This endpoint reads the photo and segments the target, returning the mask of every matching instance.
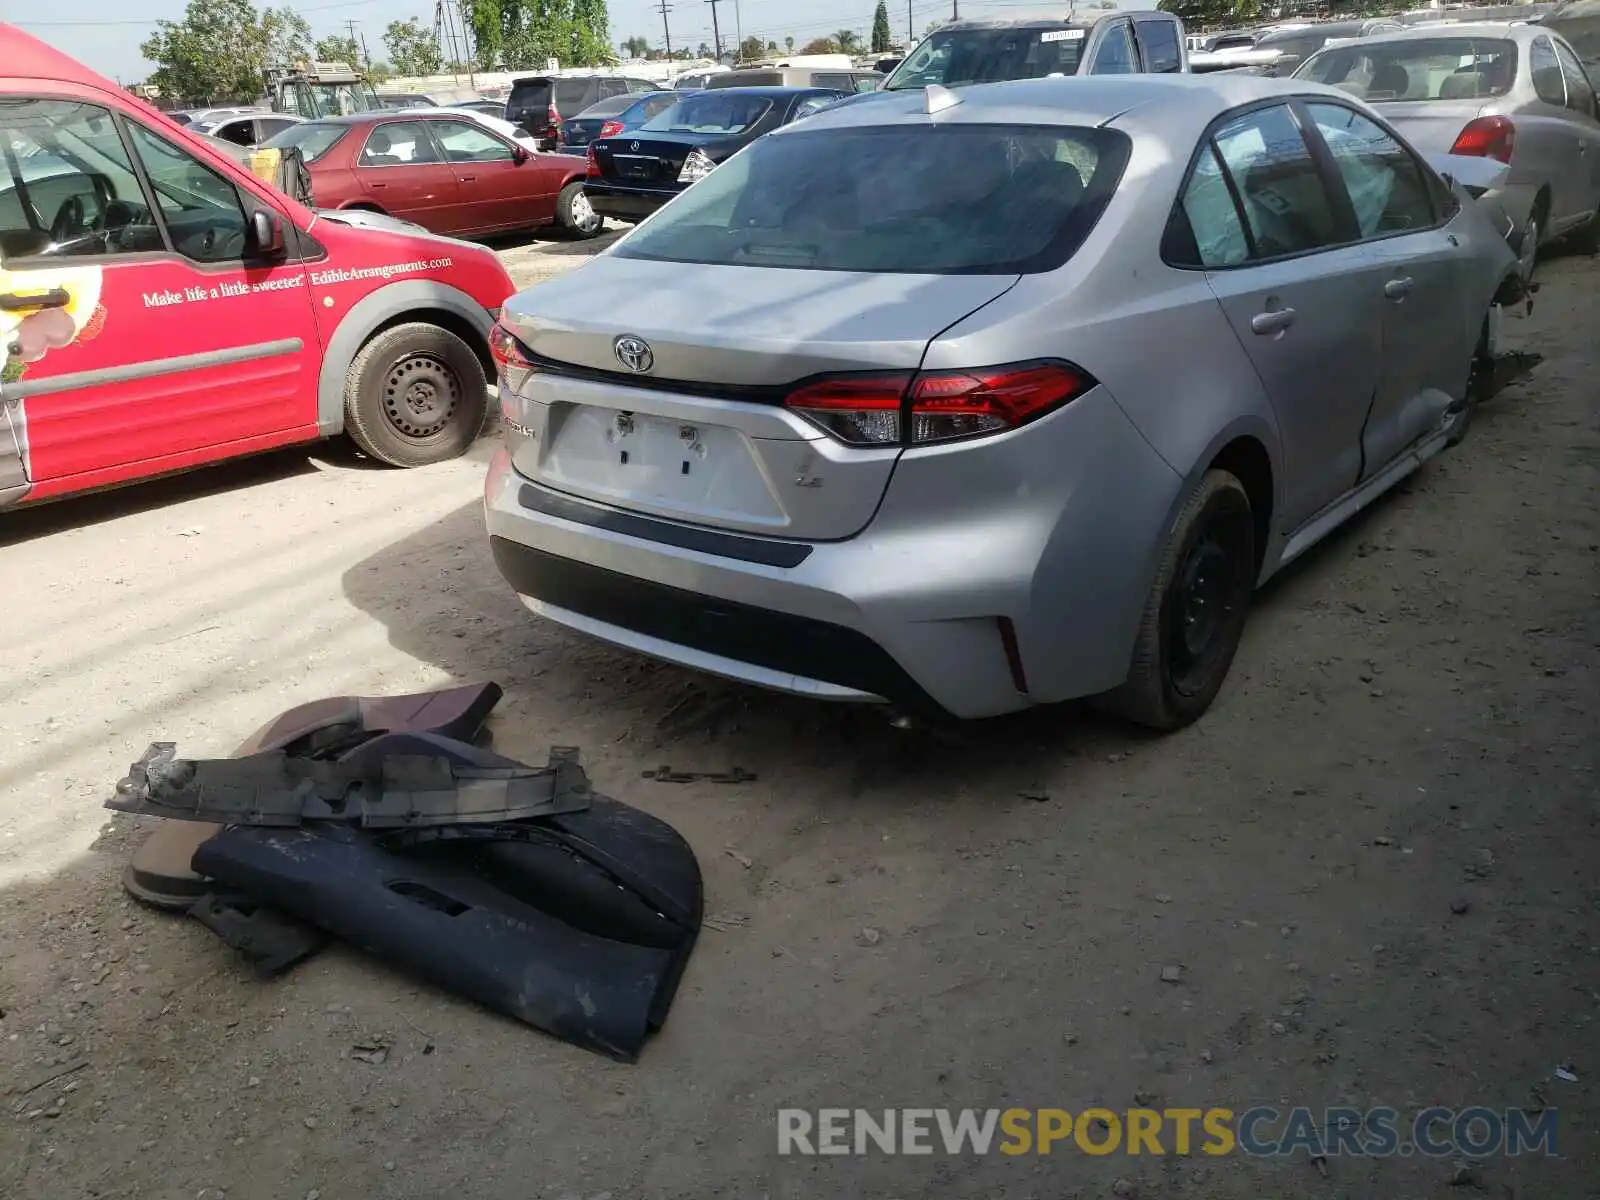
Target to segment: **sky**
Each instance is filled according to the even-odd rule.
[[[47,18],[42,4],[33,10],[39,19],[9,19],[105,75],[129,84],[140,80],[152,69],[137,50],[159,20],[181,18],[187,0],[77,0],[58,21]],[[716,11],[726,49],[731,48],[738,31],[783,45],[785,36],[795,36],[798,45],[849,27],[865,39],[870,31],[877,0],[718,0]],[[347,32],[346,22],[354,21],[374,59],[382,58],[382,33],[390,21],[415,17],[432,26],[435,4],[416,0],[309,0],[296,4],[257,0],[257,7],[294,7],[306,17],[318,37]],[[646,37],[654,48],[662,45],[662,17],[653,0],[610,0],[612,44],[636,35]],[[667,0],[673,47],[712,44],[712,6],[705,0]],[[1045,0],[956,0],[964,15],[1068,8]],[[919,36],[934,20],[949,18],[953,0],[910,0],[910,18]],[[891,25],[897,38],[906,37],[908,18],[907,0],[889,0]]]

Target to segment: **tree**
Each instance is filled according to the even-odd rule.
[[[817,38],[805,44],[802,48],[801,53],[807,55],[839,53],[839,44],[832,38]]]
[[[650,44],[646,38],[635,35],[620,44],[620,48],[629,55],[635,58],[647,58],[651,52]]]
[[[442,66],[442,57],[432,30],[423,26],[416,17],[403,21],[390,21],[383,38],[391,62],[398,75],[416,77],[437,74]]]
[[[348,63],[354,65],[359,64],[362,60],[358,43],[354,37],[329,36],[318,40],[314,48],[314,57],[320,61],[334,61]]]
[[[140,52],[158,67],[149,79],[165,95],[186,102],[204,103],[229,100],[252,100],[261,96],[265,85],[262,71],[268,66],[312,57],[313,42],[308,22],[294,11],[267,9],[259,13],[248,0],[190,0],[181,21],[159,21],[154,32],[140,45]]]
[[[792,36],[786,36],[784,40],[787,51],[792,54],[794,50],[795,42],[795,38]]]
[[[833,40],[836,44],[840,53],[853,54],[859,50],[860,46],[859,38],[855,31],[847,29],[842,29],[835,34]]]
[[[778,46],[775,41],[769,40],[766,44],[766,51],[770,54],[776,54],[778,51]]]
[[[889,15],[886,0],[879,0],[874,15],[871,36],[871,49],[873,53],[883,54],[889,51],[892,39]]]
[[[462,15],[470,34],[478,68],[484,70],[496,70],[504,61],[504,26],[500,0],[461,0]]]
[[[765,52],[765,46],[760,38],[753,35],[744,39],[739,46],[739,61],[753,61],[761,58]]]
[[[609,17],[605,0],[570,0],[570,10],[566,20],[561,48],[556,55],[567,66],[595,66],[616,62],[617,57],[611,48],[609,30]]]
[[[705,42],[701,42],[698,47],[697,52],[697,57],[702,58],[709,58],[713,57],[713,52],[711,47]]]

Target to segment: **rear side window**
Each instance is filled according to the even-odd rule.
[[[533,113],[543,113],[548,107],[550,99],[550,85],[548,81],[538,81],[518,82],[513,85],[507,103],[507,111],[512,114]]]
[[[819,270],[939,274],[1007,274],[1051,270],[1069,258],[1094,226],[1120,182],[1131,146],[1122,132],[1103,128],[961,125],[799,130],[759,139],[659,211],[612,251],[624,257],[669,261]]]
[[[1218,129],[1202,151],[1163,241],[1163,256],[1174,265],[1215,267],[1239,264],[1238,235],[1243,234],[1248,259],[1270,259],[1332,246],[1340,241],[1338,220],[1318,167],[1294,118],[1286,107],[1277,105],[1243,114]],[[1237,205],[1233,222],[1244,216],[1236,233],[1223,203],[1224,194]],[[1220,172],[1214,177],[1211,170],[1220,164]]]
[[[599,80],[592,79],[561,80],[556,83],[556,106],[560,112],[575,114],[600,98]]]
[[[1573,52],[1564,43],[1554,42],[1554,47],[1559,59],[1565,80],[1568,107],[1590,117],[1600,117],[1600,112],[1596,108],[1596,95],[1594,87]]]
[[[424,122],[385,122],[372,127],[359,157],[359,165],[373,167],[431,164],[441,161]]]
[[[1171,21],[1146,19],[1135,21],[1136,35],[1143,53],[1145,69],[1148,73],[1171,73],[1181,71],[1182,61],[1176,29]]]
[[[1340,104],[1307,103],[1307,109],[1334,158],[1354,210],[1361,237],[1372,238],[1428,228],[1436,220],[1425,177],[1417,162],[1398,142],[1372,120]]]
[[[1566,94],[1559,61],[1549,38],[1541,36],[1534,41],[1530,50],[1530,65],[1534,86],[1540,100],[1553,106],[1566,107]]]
[[[853,90],[853,77],[847,73],[823,73],[814,73],[811,82],[813,86],[844,91]]]
[[[322,157],[350,131],[350,125],[316,123],[293,123],[269,139],[266,145],[271,148],[283,149],[292,147],[298,149],[304,162],[311,163]]]

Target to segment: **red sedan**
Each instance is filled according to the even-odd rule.
[[[298,124],[276,136],[268,145],[298,148],[309,169],[317,207],[332,209],[365,209],[407,220],[438,234],[476,236],[557,224],[577,237],[598,235],[604,220],[592,210],[583,192],[586,160],[573,156],[537,153],[464,116],[366,113]]]

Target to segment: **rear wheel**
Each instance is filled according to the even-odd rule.
[[[1170,534],[1141,620],[1130,675],[1121,686],[1097,699],[1100,708],[1162,732],[1178,729],[1194,721],[1210,706],[1225,679],[1240,640],[1256,578],[1255,529],[1249,498],[1238,478],[1226,471],[1209,470],[1179,513]]]
[[[574,181],[565,186],[558,197],[556,214],[558,223],[569,235],[579,238],[592,238],[600,233],[605,219],[594,210],[587,198],[581,182]]]
[[[487,380],[475,351],[454,333],[431,323],[415,322],[395,326],[371,339],[353,361],[347,375],[345,398],[347,431],[363,451],[386,464],[399,467],[414,467],[448,460],[462,454],[481,432],[487,412]]]
[[[1545,224],[1544,199],[1542,195],[1536,202],[1520,233],[1517,252],[1518,256],[1518,273],[1524,283],[1531,282],[1535,270],[1540,242],[1544,235]]]

